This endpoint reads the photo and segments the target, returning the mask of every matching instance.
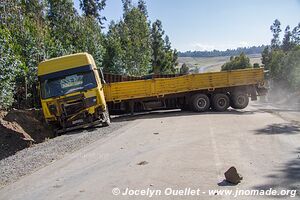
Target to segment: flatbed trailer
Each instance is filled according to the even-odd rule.
[[[203,111],[207,109],[201,110],[194,107],[192,100],[193,96],[200,94],[208,95],[209,100],[208,104],[215,104],[213,101],[213,97],[217,94],[226,94],[231,102],[228,104],[240,109],[246,107],[247,100],[245,100],[245,96],[250,97],[255,100],[258,95],[263,95],[266,91],[263,86],[264,84],[264,73],[263,68],[258,68],[256,69],[246,69],[230,71],[204,73],[198,74],[192,74],[168,78],[157,78],[146,80],[140,80],[117,82],[104,84],[104,92],[106,101],[110,104],[121,104],[120,108],[123,108],[124,111],[129,111],[133,112],[138,106],[140,110],[150,110],[155,109],[168,108],[168,102],[172,101],[173,103],[171,107],[183,108],[187,108],[189,107],[197,111]],[[234,106],[234,101],[237,95],[244,95],[244,105]],[[220,111],[225,110],[220,108],[216,109]]]

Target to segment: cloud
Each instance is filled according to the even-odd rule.
[[[242,41],[238,43],[239,47],[246,47],[251,46],[248,44],[250,43],[246,41]]]
[[[215,46],[213,45],[209,45],[198,43],[192,45],[192,49],[198,51],[210,51],[215,49]]]
[[[249,42],[245,41],[240,41],[236,42],[229,42],[221,44],[214,45],[212,44],[206,44],[197,42],[189,45],[188,50],[195,51],[211,51],[217,49],[215,50],[220,50],[235,49],[239,47],[247,47],[252,46],[255,44],[251,45]]]

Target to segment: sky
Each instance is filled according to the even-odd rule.
[[[270,30],[270,26],[276,18],[280,20],[283,31],[288,24],[293,28],[300,22],[300,0],[146,0],[149,18],[152,22],[157,19],[161,20],[166,34],[169,36],[173,47],[180,51],[209,50],[213,49],[222,50],[266,44],[269,44],[272,37]],[[121,0],[107,0],[105,9],[101,14],[107,18],[106,28],[111,20],[119,21],[122,16],[122,5]],[[79,10],[79,0],[74,0],[75,6]],[[137,0],[132,0],[137,5]]]

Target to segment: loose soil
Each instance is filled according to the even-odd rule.
[[[35,143],[40,143],[44,141],[49,138],[53,138],[54,134],[53,130],[44,122],[42,112],[36,109],[29,110],[18,110],[4,111],[0,111],[0,160],[14,154],[18,151],[28,147]]]

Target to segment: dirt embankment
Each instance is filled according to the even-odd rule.
[[[40,110],[36,110],[32,109],[33,110],[12,110],[8,112],[4,111],[0,111],[0,160],[14,154],[18,151],[28,147],[35,143],[39,143],[45,141],[45,139],[54,137],[54,134],[51,128],[44,123],[42,114]]]

